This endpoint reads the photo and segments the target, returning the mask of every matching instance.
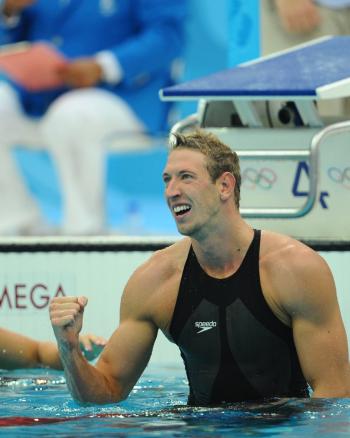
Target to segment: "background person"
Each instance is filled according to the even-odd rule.
[[[253,230],[239,214],[241,176],[237,154],[211,134],[199,132],[186,135],[176,135],[163,175],[166,200],[180,233],[187,237],[163,250],[155,252],[150,259],[136,270],[127,283],[121,302],[120,325],[111,337],[95,367],[88,365],[79,348],[78,335],[82,327],[84,309],[87,303],[86,297],[55,297],[50,304],[50,316],[64,367],[68,386],[74,398],[85,402],[106,403],[117,402],[127,397],[149,361],[158,330],[162,330],[167,338],[178,345],[184,362],[190,386],[189,403],[193,405],[216,404],[273,397],[308,397],[308,383],[312,388],[314,397],[350,397],[350,371],[346,335],[338,306],[334,282],[327,264],[316,252],[290,237],[266,231]]]
[[[3,210],[0,219],[0,234],[37,232],[41,217],[38,207],[29,194],[11,156],[10,149],[13,145],[46,145],[54,159],[62,189],[64,215],[63,222],[63,232],[70,234],[92,234],[102,232],[105,226],[104,202],[105,160],[103,145],[112,138],[118,140],[121,146],[133,138],[135,143],[146,134],[153,134],[166,129],[169,105],[161,102],[158,96],[159,89],[172,83],[172,71],[173,61],[180,56],[183,45],[183,32],[187,0],[88,0],[6,0],[2,2],[3,14],[0,27],[0,43],[6,44],[22,41],[36,42],[43,41],[52,44],[68,58],[68,64],[60,67],[59,74],[65,86],[50,91],[30,92],[5,82],[0,83],[0,160],[2,170],[0,176],[0,202]]]
[[[62,366],[56,343],[48,342],[38,341],[14,332],[4,329],[0,327],[0,369],[35,368],[39,366],[48,367],[61,370]],[[79,342],[83,351],[85,356],[90,360],[96,358],[107,342],[104,338],[90,334],[84,334],[79,337]]]
[[[261,20],[261,54],[266,55],[278,51],[284,50],[317,38],[330,35],[350,35],[350,0],[260,0]],[[325,116],[342,116],[350,117],[350,103],[349,99],[336,100],[331,99],[318,102],[321,114]]]

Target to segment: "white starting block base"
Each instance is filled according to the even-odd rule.
[[[350,228],[349,223],[350,207],[350,131],[330,137],[320,145],[318,178],[319,182],[319,192],[314,206],[308,214],[298,218],[268,219],[260,218],[247,220],[256,228],[268,229],[290,235],[297,238],[304,239],[332,241],[350,241]],[[241,189],[241,208],[280,207],[301,207],[305,202],[309,188],[309,178],[308,174],[309,166],[307,161],[275,160],[259,160],[242,158],[241,163],[242,184]],[[302,128],[294,129],[272,129],[210,128],[219,138],[234,149],[245,150],[258,149],[306,149],[319,129]]]

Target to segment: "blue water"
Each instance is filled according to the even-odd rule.
[[[0,371],[0,436],[13,437],[31,436],[84,437],[110,436],[119,437],[226,437],[325,437],[344,438],[350,436],[350,399],[309,400],[299,399],[275,400],[263,403],[243,403],[213,408],[190,408],[185,405],[188,389],[187,382],[181,369],[168,367],[159,369],[152,368],[147,370],[134,389],[127,400],[117,405],[95,406],[97,405],[82,406],[73,401],[68,392],[62,372],[47,370],[34,370]]]

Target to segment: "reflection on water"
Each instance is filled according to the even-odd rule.
[[[119,436],[160,437],[199,436],[205,437],[238,436],[251,436],[262,437],[287,436],[300,437],[321,435],[327,437],[350,437],[350,399],[276,399],[258,403],[239,403],[216,407],[186,407],[188,387],[182,370],[165,368],[159,369],[148,369],[127,400],[117,405],[98,406],[94,405],[80,405],[73,401],[68,393],[62,373],[50,370],[21,370],[13,372],[0,372],[0,436],[45,436],[49,435],[64,436]]]

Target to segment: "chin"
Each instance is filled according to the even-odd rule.
[[[182,235],[185,236],[189,237],[189,235],[188,230],[186,230],[180,227],[177,227],[178,232]]]
[[[196,229],[196,227],[184,224],[178,224],[177,222],[177,228],[179,233],[184,236],[190,237],[194,237],[195,235],[198,231],[198,226]]]
[[[191,228],[183,224],[181,224],[177,223],[176,225],[179,233],[185,236],[189,236],[193,233],[192,232]]]

